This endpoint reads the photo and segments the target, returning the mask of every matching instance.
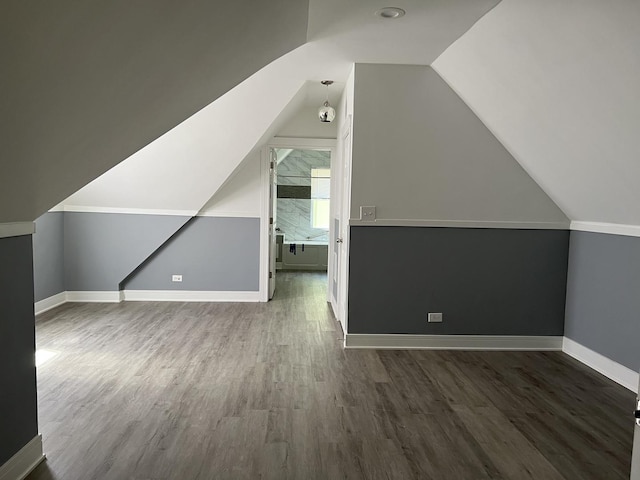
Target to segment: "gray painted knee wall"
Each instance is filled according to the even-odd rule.
[[[34,240],[34,282],[37,302],[64,291],[116,291],[122,288],[142,290],[250,291],[259,291],[260,223],[259,218],[230,218],[196,217],[105,213],[51,212],[37,219]],[[183,282],[175,283],[171,281],[171,274],[183,274]]]
[[[51,212],[43,215],[35,221],[36,232],[33,236],[34,288],[36,302],[40,301],[65,291],[64,270],[64,212]]]
[[[563,335],[569,232],[562,230],[536,230],[367,226],[351,228],[348,333],[377,334],[433,334],[522,335],[550,336]],[[427,312],[443,312],[443,323],[427,323]]]
[[[188,223],[158,250],[130,276],[123,282],[122,289],[133,290],[176,290],[199,291],[259,291],[260,231],[260,218],[197,217]],[[172,282],[172,274],[182,275],[182,282]]]
[[[568,274],[565,336],[637,372],[640,367],[640,349],[636,343],[640,332],[640,238],[607,234],[572,231],[570,241],[569,267]]]
[[[31,235],[0,239],[0,312],[0,384],[0,465],[2,465],[38,434],[37,418],[35,353],[35,334],[32,245]]]

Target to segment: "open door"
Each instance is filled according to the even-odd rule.
[[[277,154],[275,149],[270,147],[269,150],[269,205],[269,268],[268,297],[270,301],[273,297],[275,292],[276,278],[276,258],[277,254],[276,233],[276,220],[277,210],[276,206],[277,198]]]
[[[632,458],[631,467],[631,471],[630,480],[640,480],[640,400],[637,396],[636,401],[636,406],[634,414],[635,418],[634,436],[633,443]],[[638,390],[640,393],[640,384]]]
[[[348,290],[348,264],[350,201],[351,183],[351,147],[350,118],[346,123],[346,127],[341,136],[339,162],[339,172],[338,176],[340,180],[337,205],[334,213],[332,242],[333,246],[332,265],[330,282],[331,298],[332,307],[335,315],[340,322],[344,333],[347,333],[347,323],[348,306],[347,302]]]

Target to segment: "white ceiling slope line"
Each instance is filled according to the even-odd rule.
[[[347,5],[338,0],[310,0],[309,16],[314,19],[309,42],[277,59],[191,117],[67,199],[65,205],[168,210],[197,210],[205,204],[259,141],[263,134],[305,81],[316,83],[327,78],[344,82],[354,62],[427,64],[434,60],[441,52],[496,4],[498,0],[438,0],[426,3],[421,0],[404,0],[401,5],[412,13],[395,22],[387,22],[374,16],[369,0],[354,0]],[[350,33],[335,31],[335,20],[343,15],[350,19]]]
[[[0,221],[32,220],[93,179],[164,133],[270,62],[304,43],[307,31],[308,3],[297,0],[275,0],[268,2],[236,0],[225,5],[223,15],[217,2],[196,1],[177,4],[168,0],[130,2],[44,2],[36,8],[24,2],[5,2],[0,19],[0,41],[4,46],[3,69],[11,75],[0,75],[0,89],[6,93],[0,101],[0,142],[3,146],[2,178],[0,182]]]
[[[640,41],[640,2],[629,0],[607,3],[596,0],[570,0],[554,1],[504,0],[453,44],[434,62],[433,67],[461,97],[537,182],[570,218],[582,222],[636,226],[640,225],[640,190],[637,185],[640,174],[638,127],[640,123],[640,96],[636,86],[640,84],[640,57],[636,54]]]

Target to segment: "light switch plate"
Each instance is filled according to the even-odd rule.
[[[172,282],[182,282],[182,275],[172,275]]]
[[[441,313],[428,313],[428,323],[441,323],[443,320],[443,314]]]
[[[374,206],[361,206],[360,209],[360,219],[366,221],[374,221],[376,218],[376,207]]]

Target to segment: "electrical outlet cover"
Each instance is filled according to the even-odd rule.
[[[443,320],[443,314],[441,313],[428,313],[428,322],[431,323],[441,323]]]
[[[360,209],[360,216],[361,220],[370,221],[374,221],[376,218],[376,207],[374,206],[361,206]]]

